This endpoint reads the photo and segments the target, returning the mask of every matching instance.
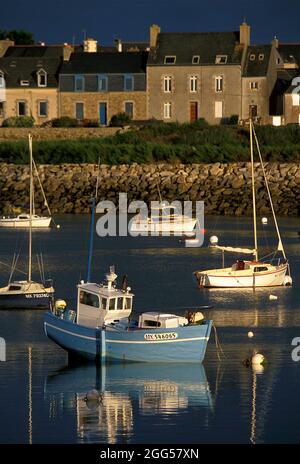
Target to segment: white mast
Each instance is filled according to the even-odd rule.
[[[28,272],[28,281],[31,282],[32,276],[32,214],[33,186],[33,180],[32,159],[32,137],[30,133],[28,136],[29,145],[30,165],[30,186],[29,199],[30,203],[29,222],[29,253]]]
[[[256,211],[256,203],[255,188],[254,167],[253,145],[253,132],[252,121],[250,117],[250,141],[251,163],[251,170],[252,186],[252,190],[253,212],[253,220],[254,242],[254,256],[256,261],[258,261],[258,253],[257,236],[257,232]]]

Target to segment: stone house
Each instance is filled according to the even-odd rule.
[[[135,120],[145,120],[147,116],[146,111],[146,66],[148,51],[124,51],[120,49],[116,51],[100,51],[94,46],[83,52],[72,53],[68,60],[65,60],[60,71],[59,80],[59,115],[72,117],[81,120],[99,120],[101,125],[107,125],[113,115],[122,112],[126,112]]]
[[[57,117],[58,113],[58,73],[61,65],[63,53],[63,46],[45,46],[41,45],[27,46],[15,46],[7,41],[1,41],[0,48],[0,92],[0,126],[5,118],[17,116],[33,116],[35,120],[36,124],[41,124],[52,118]]]

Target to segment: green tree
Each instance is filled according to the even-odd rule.
[[[9,39],[14,41],[16,45],[30,45],[34,44],[34,38],[33,33],[30,32],[23,29],[17,30],[15,29],[8,31],[1,29],[0,30],[0,40],[2,40]]]

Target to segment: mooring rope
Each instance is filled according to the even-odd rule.
[[[219,339],[217,332],[216,326],[213,323],[214,334],[215,338],[215,342],[217,351],[218,360],[220,361],[222,360],[221,357],[224,356],[222,357],[226,358],[226,356],[224,352],[220,342]]]

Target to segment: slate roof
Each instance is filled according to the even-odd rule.
[[[247,47],[247,51],[246,58],[243,71],[243,77],[262,77],[267,75],[269,64],[271,52],[271,45],[255,45]]]
[[[37,87],[37,71],[41,69],[45,70],[47,74],[47,88],[54,88],[58,86],[58,72],[62,62],[63,46],[15,46],[13,47],[9,47],[4,56],[5,57],[0,58],[0,69],[4,74],[7,88],[30,88]],[[20,85],[20,80],[25,80],[29,81],[29,86],[24,87]]]
[[[128,73],[137,74],[146,72],[146,65],[148,53],[146,52],[130,52],[114,53],[116,52],[108,53],[103,52],[99,53],[78,53],[72,54],[69,61],[63,63],[60,74],[117,74],[124,74]]]
[[[300,43],[296,44],[280,43],[278,47],[278,51],[282,58],[284,62],[285,63],[296,64],[300,69]]]
[[[216,59],[216,55],[227,55],[227,64],[240,64],[241,62],[243,48],[239,42],[239,31],[234,32],[211,32],[181,33],[162,33],[158,34],[157,42],[157,46],[150,51],[148,65],[152,66],[164,64],[165,56],[176,56],[176,61],[175,66],[185,65],[192,65],[192,58],[196,55],[200,55],[200,61],[198,65],[208,65],[215,64]]]

